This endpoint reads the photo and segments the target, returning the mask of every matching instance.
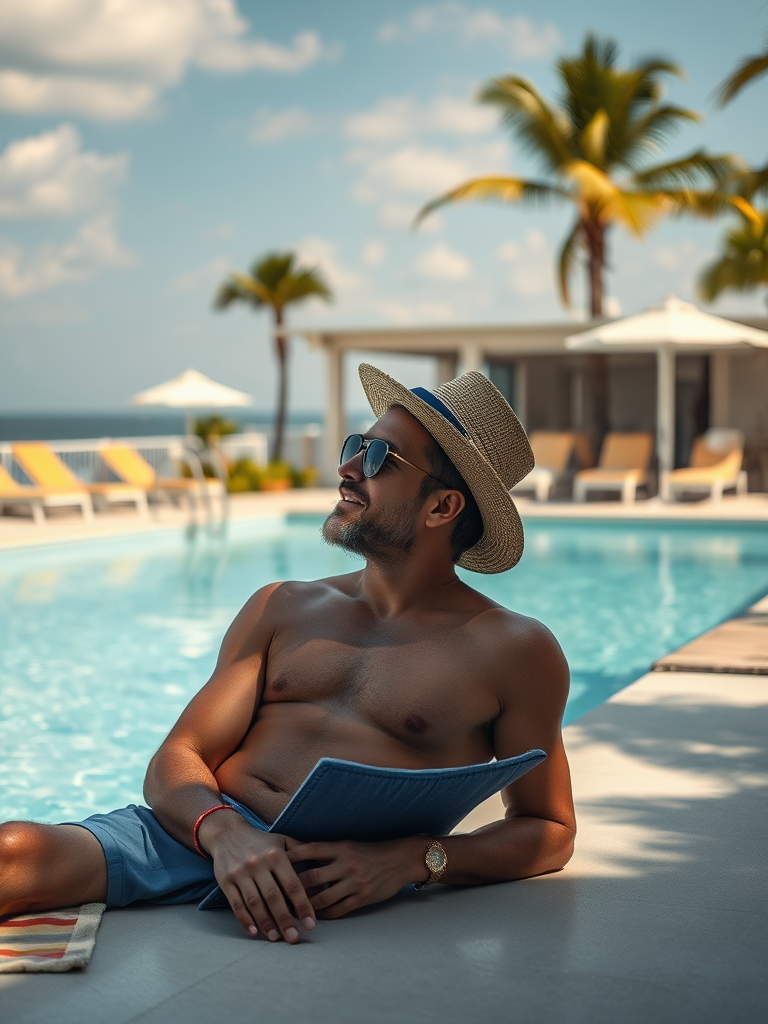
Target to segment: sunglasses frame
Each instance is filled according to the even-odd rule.
[[[343,443],[340,458],[340,466],[363,452],[362,467],[364,476],[369,479],[377,475],[383,467],[388,457],[391,456],[427,476],[431,477],[447,487],[446,483],[427,471],[422,469],[393,451],[386,440],[378,438],[366,438],[360,434],[353,433],[347,436]],[[386,452],[380,463],[372,472],[368,472],[366,466],[369,456],[370,446],[376,442],[385,446]],[[344,459],[344,451],[348,442],[353,438],[359,438],[360,445],[356,452]]]

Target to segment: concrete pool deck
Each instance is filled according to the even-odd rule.
[[[768,705],[768,679],[758,676],[652,672],[564,730],[573,774],[579,829],[576,855],[563,873],[495,886],[406,894],[337,922],[320,922],[310,941],[293,948],[245,938],[229,911],[201,913],[194,907],[141,907],[109,912],[104,916],[91,963],[85,971],[61,975],[7,975],[0,978],[0,1019],[17,1024],[103,1024],[163,1024],[258,1019],[323,1024],[419,1022],[429,1024],[550,1020],[589,1024],[752,1022],[764,1013],[768,991],[765,951],[768,946],[768,880],[765,873]],[[465,831],[499,815],[496,798],[476,810],[464,824]]]

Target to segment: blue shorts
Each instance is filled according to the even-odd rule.
[[[177,841],[163,829],[151,809],[143,806],[131,805],[105,814],[96,814],[80,822],[70,822],[88,830],[98,839],[104,851],[108,869],[107,907],[119,907],[141,901],[159,904],[174,904],[200,901],[217,887],[212,863]],[[222,794],[222,801],[234,807],[256,828],[267,832],[269,826],[244,805]]]

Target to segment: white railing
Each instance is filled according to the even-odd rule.
[[[96,482],[108,480],[110,476],[108,469],[99,455],[99,450],[112,445],[126,445],[134,449],[149,463],[159,476],[179,476],[183,466],[187,467],[195,478],[200,474],[198,446],[190,446],[182,436],[172,436],[52,440],[43,442],[84,482]],[[236,436],[238,443],[231,445],[233,455],[250,457],[260,464],[266,463],[267,440],[263,434],[250,433]],[[30,483],[12,456],[12,442],[2,442],[0,446],[0,460],[9,473],[20,483]],[[230,457],[230,444],[224,446],[226,456]]]

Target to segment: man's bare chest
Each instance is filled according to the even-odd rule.
[[[265,703],[300,702],[323,707],[330,715],[357,718],[404,739],[439,745],[486,725],[498,715],[499,705],[492,679],[484,678],[474,647],[460,631],[440,631],[428,636],[411,631],[377,634],[326,627],[313,635],[303,626],[282,631],[271,646],[268,656],[263,699]]]

